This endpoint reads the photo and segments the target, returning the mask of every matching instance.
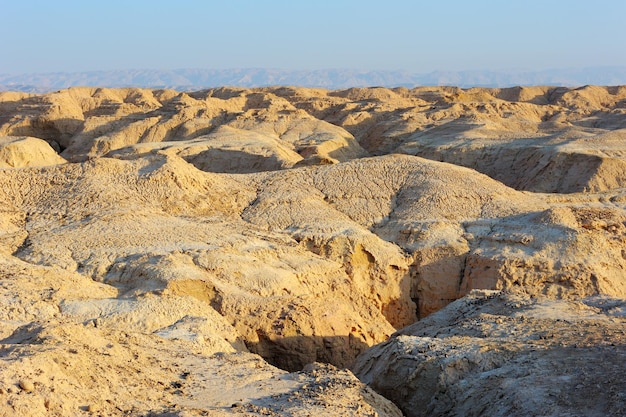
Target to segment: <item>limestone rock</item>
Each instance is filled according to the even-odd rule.
[[[117,157],[125,159],[142,157],[148,154],[159,152],[165,154],[177,155],[201,170],[211,172],[234,173],[245,173],[277,170],[291,167],[302,160],[302,157],[276,138],[252,131],[236,129],[228,126],[221,126],[212,134],[185,141],[141,143],[110,152],[107,156]]]
[[[103,415],[289,414],[294,415],[398,415],[399,411],[340,368],[355,365],[361,378],[395,400],[407,414],[517,415],[547,413],[625,414],[621,378],[622,348],[626,221],[624,170],[624,87],[465,89],[447,87],[346,89],[342,91],[275,87],[254,89],[218,88],[186,93],[169,90],[74,88],[44,95],[0,93],[0,133],[6,146],[17,146],[22,153],[1,154],[13,165],[0,168],[0,340],[3,351],[0,377],[1,415],[75,415],[95,407]],[[25,394],[18,381],[32,381],[35,390]],[[601,398],[594,406],[585,398]]]
[[[623,371],[626,352],[624,348],[623,317],[624,300],[596,299],[569,302],[494,292],[474,292],[425,319],[400,331],[388,341],[369,350],[357,359],[354,371],[359,378],[396,403],[407,416],[480,415],[493,416],[506,415],[517,416],[542,414],[551,415],[618,415],[624,413],[626,404],[620,393],[624,391]],[[595,307],[604,304],[612,309]]]
[[[6,168],[36,167],[53,165],[65,163],[65,159],[58,155],[52,147],[43,140],[31,137],[6,137],[0,137],[0,169]]]
[[[304,158],[300,165],[336,163],[365,156],[401,152],[471,167],[517,189],[545,192],[599,191],[621,187],[625,180],[622,141],[606,141],[607,135],[622,136],[626,127],[622,102],[626,96],[626,87],[586,86],[574,89],[559,87],[523,87],[504,89],[462,89],[454,87],[422,87],[411,90],[400,88],[351,89],[335,92],[318,89],[291,88],[237,89],[220,88],[191,93],[179,93],[169,90],[73,88],[41,96],[21,94],[16,98],[5,92],[0,98],[6,121],[0,125],[0,134],[33,136],[59,144],[65,158],[74,161],[96,156],[140,143],[189,140],[211,133],[222,125],[271,137]]]
[[[19,379],[20,386],[28,395],[12,391],[1,394],[6,401],[0,408],[3,415],[13,412],[23,416],[80,414],[89,405],[97,406],[99,413],[110,415],[140,415],[145,409],[172,415],[200,415],[208,413],[219,415],[263,414],[304,416],[311,413],[324,416],[345,415],[365,416],[375,414],[383,416],[402,416],[401,412],[391,403],[360,382],[351,372],[326,365],[311,367],[306,371],[289,373],[271,366],[260,357],[249,353],[204,353],[195,345],[180,339],[126,332],[80,324],[41,323],[37,328],[29,329],[31,340],[22,342],[20,349],[12,349],[4,356],[0,382],[5,387]]]

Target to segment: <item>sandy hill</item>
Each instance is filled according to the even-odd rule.
[[[620,374],[624,372],[624,300],[626,293],[626,87],[584,87],[580,88],[520,87],[503,89],[417,88],[354,88],[338,91],[284,87],[252,89],[220,88],[184,93],[171,90],[73,88],[43,95],[10,92],[0,93],[0,309],[0,344],[3,366],[0,376],[0,415],[403,415],[618,415],[626,411]]]

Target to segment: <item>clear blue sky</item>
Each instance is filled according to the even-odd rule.
[[[434,0],[428,1],[358,0],[232,0],[212,1],[170,0],[79,0],[0,0],[0,73],[11,74],[42,72],[126,69],[231,68],[325,69],[332,68],[405,70],[418,73],[438,70],[583,68],[593,66],[626,66],[626,0]]]

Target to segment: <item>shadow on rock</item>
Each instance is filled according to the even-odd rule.
[[[292,372],[303,369],[305,365],[316,362],[329,363],[341,368],[350,367],[357,356],[370,347],[355,336],[351,335],[343,336],[308,336],[280,337],[271,335],[259,334],[259,343],[247,343],[247,348],[253,353],[258,354],[271,364],[279,368]]]

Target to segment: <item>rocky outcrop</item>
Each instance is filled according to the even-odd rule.
[[[61,164],[66,162],[48,143],[41,139],[30,137],[0,137],[0,168],[10,168],[33,167]]]
[[[133,296],[167,290],[207,301],[232,324],[251,350],[288,369],[298,369],[310,361],[325,360],[344,367],[367,346],[384,341],[394,331],[445,306],[474,288],[521,288],[529,294],[548,294],[569,298],[595,294],[622,295],[625,289],[620,273],[624,261],[621,252],[624,216],[618,208],[593,209],[582,203],[562,202],[563,209],[549,209],[553,197],[520,193],[470,170],[408,156],[391,156],[360,160],[332,166],[273,171],[245,177],[202,172],[175,155],[152,154],[129,160],[102,158],[80,164],[61,165],[41,171],[6,171],[3,182],[7,200],[21,202],[20,209],[31,214],[23,227],[28,236],[15,254],[29,262],[66,268],[118,288],[121,293]],[[587,256],[591,248],[604,248],[597,262]],[[31,184],[27,190],[16,186],[23,183]],[[316,306],[319,299],[327,299],[323,306]]]
[[[407,416],[480,415],[488,416],[565,415],[622,415],[626,409],[621,393],[626,388],[622,377],[626,353],[623,329],[624,299],[590,298],[569,302],[497,292],[474,292],[425,319],[396,333],[390,340],[371,349],[358,358],[353,370],[359,378],[396,403]]]
[[[346,223],[328,217],[328,222],[318,222],[314,213],[281,204],[291,215],[274,209],[272,216],[262,216],[276,225],[269,228],[255,211],[282,194],[271,192],[261,195],[240,183],[237,177],[204,173],[177,157],[157,156],[129,161],[102,158],[81,164],[70,164],[41,172],[7,171],[3,181],[9,199],[22,201],[22,208],[31,213],[31,220],[25,226],[28,236],[15,254],[31,263],[61,267],[115,287],[123,295],[133,297],[163,291],[194,297],[208,303],[230,322],[252,351],[262,353],[271,361],[288,369],[299,369],[310,361],[323,360],[343,366],[350,364],[354,357],[368,346],[382,341],[396,329],[415,321],[415,308],[408,294],[407,267],[405,259],[398,249],[346,218]],[[301,226],[303,231],[292,236],[277,225],[287,219],[297,222],[284,227]],[[319,198],[323,216],[334,212]],[[98,319],[102,311],[92,308],[93,316],[85,319]],[[30,183],[29,190],[16,187],[17,183]],[[299,180],[306,180],[305,171],[300,171]],[[296,189],[287,194],[293,199]],[[125,194],[123,201],[118,203],[121,194]]]
[[[622,187],[625,180],[622,146],[625,124],[623,102],[626,98],[626,88],[587,86],[574,89],[561,87],[523,87],[503,89],[462,89],[454,87],[422,87],[413,89],[355,88],[339,91],[283,87],[256,89],[217,88],[190,93],[179,93],[172,90],[73,88],[41,96],[0,92],[3,115],[0,121],[0,135],[28,135],[46,140],[63,150],[62,156],[73,162],[118,151],[129,154],[165,147],[188,155],[200,169],[234,172],[289,168],[294,164],[305,165],[332,164],[366,156],[400,152],[473,168],[517,189],[539,192],[560,192],[600,191]],[[221,127],[239,129],[229,134],[209,135]],[[214,140],[185,142],[207,136]],[[179,146],[155,143],[177,141]]]
[[[315,361],[349,368],[358,355],[395,355],[395,349],[413,352],[408,367],[425,360],[425,373],[407,386],[376,386],[412,413],[413,407],[438,413],[471,414],[484,407],[457,394],[457,377],[478,368],[487,373],[513,358],[523,365],[536,347],[506,345],[518,341],[499,335],[476,336],[476,321],[464,324],[462,314],[453,320],[469,332],[444,341],[435,330],[427,334],[404,333],[432,322],[445,329],[437,313],[458,299],[474,305],[494,303],[491,312],[467,312],[512,321],[533,341],[554,322],[528,327],[506,303],[521,303],[528,309],[550,302],[587,309],[589,297],[624,298],[626,219],[622,184],[621,105],[624,92],[621,88],[537,89],[514,90],[437,88],[320,90],[291,88],[241,89],[225,88],[189,93],[161,90],[77,88],[44,96],[0,93],[0,133],[23,153],[8,153],[0,170],[0,300],[0,341],[13,366],[0,374],[0,396],[6,395],[7,413],[28,415],[24,393],[36,399],[32,416],[47,407],[58,415],[71,414],[100,397],[112,402],[93,404],[105,414],[146,412],[184,413],[175,407],[187,407],[193,413],[318,413],[319,403],[340,414],[397,413],[343,370],[315,365],[327,384],[296,373]],[[221,401],[214,392],[221,382],[255,373],[269,390]],[[360,358],[356,368],[364,381],[393,369],[395,359],[375,365]],[[483,350],[494,349],[482,368],[456,361],[449,372],[443,356],[480,361]],[[473,289],[515,292],[483,302]],[[605,338],[589,339],[586,349],[616,339],[607,332]],[[619,398],[609,397],[606,414],[620,409]],[[178,377],[187,371],[203,375],[193,383]],[[94,382],[81,392],[74,374]],[[53,388],[72,409],[55,406]],[[146,372],[146,394],[138,394],[142,372]],[[441,393],[431,388],[442,377]],[[614,320],[598,313],[598,323]],[[547,195],[526,190],[562,191]],[[297,379],[310,388],[288,385]],[[272,394],[287,402],[271,404]],[[461,397],[468,408],[454,408]],[[545,348],[557,356],[568,352]],[[134,386],[124,395],[119,386]],[[233,373],[220,374],[231,363]],[[513,413],[505,401],[500,410]],[[232,381],[234,393],[244,389]],[[622,353],[607,348],[615,359]]]

